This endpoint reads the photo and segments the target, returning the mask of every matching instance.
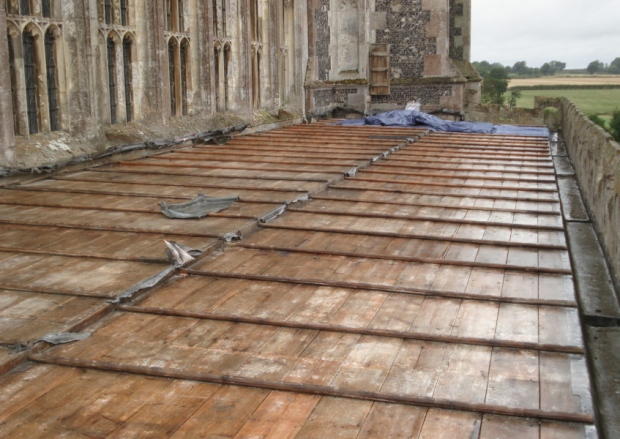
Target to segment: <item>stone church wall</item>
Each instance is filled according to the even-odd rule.
[[[42,0],[0,0],[0,164],[0,168],[31,168],[64,161],[86,154],[95,154],[116,145],[183,138],[199,132],[242,124],[258,125],[277,121],[279,117],[301,117],[303,113],[303,83],[307,60],[306,2],[299,0],[110,0],[51,0],[51,10],[45,10]]]
[[[184,139],[205,131],[247,124],[258,126],[328,114],[338,106],[369,113],[403,107],[408,101],[419,100],[425,110],[445,108],[461,111],[478,93],[479,79],[469,63],[469,27],[471,0],[89,0],[0,0],[0,97],[0,174],[12,169],[31,168],[69,161],[75,157],[103,152],[115,146]]]

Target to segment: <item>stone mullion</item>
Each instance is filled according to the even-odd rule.
[[[116,88],[116,105],[117,123],[119,123],[127,120],[125,91],[124,68],[123,47],[122,40],[120,41],[115,41],[115,66]]]
[[[5,167],[10,167],[13,161],[15,137],[13,118],[13,111],[17,111],[13,108],[11,90],[11,82],[10,73],[8,68],[0,69],[0,166]],[[7,35],[5,3],[3,0],[0,5],[0,63],[5,66],[9,65],[8,41],[5,40]],[[17,55],[14,50],[16,60]]]

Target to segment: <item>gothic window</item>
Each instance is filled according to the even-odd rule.
[[[253,47],[252,68],[252,104],[254,108],[258,108],[260,105],[260,86],[261,82],[260,78],[261,60],[261,55],[260,51],[258,47]]]
[[[223,61],[223,78],[224,100],[224,110],[228,109],[229,103],[229,68],[231,57],[231,47],[229,43],[224,46]]]
[[[260,34],[261,36],[259,9],[258,0],[250,0],[250,23],[251,41],[260,41]]]
[[[31,15],[31,11],[30,0],[20,0],[19,10],[19,14],[22,15]]]
[[[188,62],[188,50],[189,48],[187,42],[184,42],[180,47],[180,90],[181,110],[183,115],[187,115],[187,84]]]
[[[164,8],[166,23],[164,35],[168,42],[168,65],[170,104],[170,113],[172,117],[188,114],[189,110],[188,94],[191,89],[190,58],[190,46],[189,33],[186,27],[184,11],[184,4],[183,0],[165,0],[164,4]]]
[[[38,114],[39,112],[37,83],[38,71],[36,60],[35,38],[31,32],[27,31],[22,35],[23,45],[23,56],[26,92],[26,98],[28,122],[28,129],[30,134],[36,134],[39,130],[39,119]]]
[[[52,17],[52,0],[41,0],[42,14],[43,17],[50,18]]]
[[[222,10],[221,14],[222,30],[222,34],[225,38],[226,34],[226,26],[227,22],[226,17],[226,2],[229,0],[221,0],[221,4]]]
[[[170,98],[170,108],[171,116],[182,115],[188,114],[188,98],[189,75],[189,42],[186,38],[179,45],[174,38],[171,38],[168,45],[168,60],[169,76]]]
[[[288,101],[291,87],[291,78],[294,64],[291,61],[289,53],[294,53],[293,41],[294,27],[294,17],[291,2],[282,2],[279,27],[280,43],[279,73],[280,77],[280,101],[281,105]]]
[[[9,69],[11,88],[11,92],[13,111],[14,132],[17,133],[19,132],[18,105],[17,90],[17,77],[15,63],[15,57],[12,39],[10,35],[7,35],[9,58]]]
[[[226,43],[223,48],[217,46],[214,51],[215,87],[215,93],[216,107],[217,111],[226,111],[229,106],[229,68],[231,56],[231,47],[229,43]]]
[[[63,109],[66,104],[61,90],[65,89],[62,72],[64,72],[63,47],[61,27],[41,18],[54,18],[61,15],[54,8],[58,8],[60,4],[53,1],[38,0],[34,1],[11,0],[11,12],[16,12],[36,15],[22,15],[18,24],[11,20],[7,21],[8,64],[6,68],[10,82],[10,89],[13,112],[13,131],[15,135],[25,135],[51,131],[61,130]],[[47,31],[40,30],[43,25]]]
[[[129,23],[128,14],[128,9],[127,0],[122,0],[120,1],[121,19],[121,25],[126,27]]]
[[[165,0],[165,6],[164,4],[166,20],[165,29],[171,32],[185,32],[185,25],[183,5],[183,0]]]
[[[132,42],[127,36],[123,41],[123,67],[124,87],[125,95],[126,115],[126,119],[129,123],[133,118],[133,97],[132,74]]]
[[[220,63],[219,61],[220,51],[217,46],[214,50],[214,73],[215,81],[214,79],[215,88],[214,86],[216,107],[217,111],[222,110],[221,106],[220,95],[221,97],[220,90]]]
[[[112,24],[112,0],[105,0],[104,3],[104,20],[107,25]]]
[[[172,3],[171,5],[172,0],[165,0],[165,5],[166,21],[166,25],[165,27],[167,31],[172,31]]]
[[[102,106],[101,111],[105,113],[110,112],[110,123],[114,124],[132,121],[139,117],[135,103],[134,84],[137,52],[134,45],[135,41],[135,23],[132,14],[135,3],[129,0],[98,0],[98,6],[100,25],[100,56],[98,61],[101,69],[101,76],[102,86],[107,88],[108,101],[102,100]],[[125,29],[118,28],[122,25]]]
[[[226,4],[227,0],[212,0],[213,30],[213,34],[215,38],[224,38],[226,35],[226,12],[227,8]]]
[[[177,16],[176,31],[179,32],[184,32],[185,30],[184,17],[183,4],[183,0],[177,0],[176,4],[177,10]]]
[[[59,111],[58,96],[57,73],[55,46],[55,37],[51,31],[48,31],[45,35],[45,49],[46,69],[48,97],[48,107],[50,119],[50,131],[58,131],[60,128]]]
[[[107,56],[108,78],[109,99],[110,109],[110,119],[112,124],[117,123],[117,97],[116,74],[116,62],[115,52],[116,46],[114,41],[112,38],[108,38],[107,43]]]
[[[213,36],[217,38],[218,32],[218,5],[217,0],[212,0],[212,22]]]
[[[251,95],[253,108],[257,108],[260,106],[261,84],[261,54],[262,48],[261,39],[262,35],[261,22],[260,5],[259,0],[250,0],[250,38],[252,42],[251,77],[252,85],[252,91]]]
[[[171,39],[168,45],[168,57],[169,77],[170,99],[170,106],[171,115],[174,116],[176,115],[176,91],[175,70],[176,72],[175,63],[175,49],[174,44]]]

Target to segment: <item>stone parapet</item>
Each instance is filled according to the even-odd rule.
[[[562,123],[562,134],[584,198],[604,249],[610,262],[610,269],[617,284],[620,277],[620,213],[620,145],[604,130],[594,123],[569,100],[563,99],[560,106]]]

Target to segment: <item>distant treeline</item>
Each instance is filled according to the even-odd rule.
[[[592,74],[620,74],[620,57],[616,57],[611,63],[606,64],[598,60],[590,62],[586,69],[576,69],[566,70],[566,63],[559,61],[552,61],[545,63],[540,67],[529,67],[525,61],[516,62],[513,66],[505,66],[500,63],[491,63],[487,61],[475,62],[472,63],[475,68],[484,79],[494,69],[504,69],[509,76],[526,77],[552,76],[557,73]]]
[[[520,91],[531,90],[586,90],[590,89],[594,90],[615,89],[620,89],[620,84],[563,84],[554,84],[552,85],[542,85],[520,86],[509,87],[509,90],[516,90]]]

